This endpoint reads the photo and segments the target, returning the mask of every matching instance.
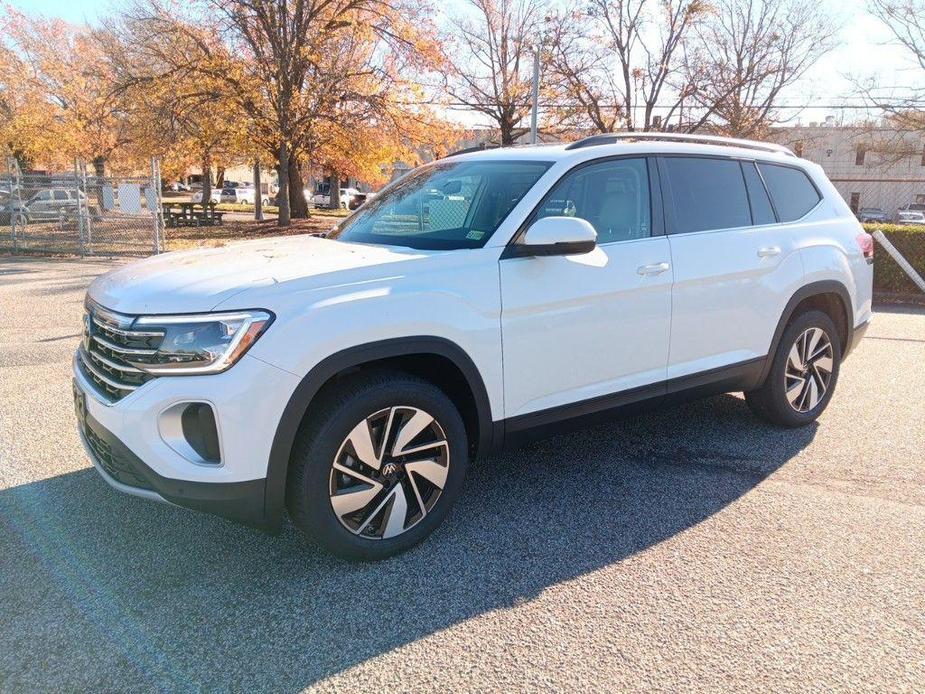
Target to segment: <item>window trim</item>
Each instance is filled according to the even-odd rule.
[[[665,182],[663,186],[663,201],[665,208],[665,236],[683,236],[698,234],[775,227],[783,225],[801,223],[821,205],[826,199],[813,179],[804,168],[796,165],[752,157],[746,157],[731,155],[675,153],[665,153],[654,156],[658,162],[660,176]],[[750,162],[754,164],[772,207],[776,221],[770,224],[753,224],[746,226],[717,228],[698,231],[672,233],[670,229],[673,221],[673,202],[670,198],[670,184],[667,179],[667,173],[663,169],[663,160],[676,157],[695,158],[706,158],[737,161],[741,164]],[[758,164],[763,164],[785,168],[793,169],[802,173],[812,186],[819,198],[816,204],[798,219],[787,221],[782,221],[776,205]],[[749,210],[751,206],[749,201]]]
[[[666,153],[657,156],[660,176],[664,182],[663,191],[666,220],[666,235],[670,237],[714,232],[757,228],[767,226],[754,224],[751,203],[748,197],[747,183],[742,168],[742,161],[758,161],[739,156],[708,154]],[[675,222],[675,211],[674,200],[669,176],[664,161],[671,158],[700,159],[713,159],[738,163],[738,170],[741,177],[746,203],[749,213],[749,220],[753,223],[743,226],[715,228],[694,231],[672,232],[671,229]],[[769,192],[766,187],[767,194],[777,218],[777,213]]]
[[[562,173],[542,194],[538,202],[529,212],[505,246],[500,259],[514,258],[519,257],[513,247],[517,246],[529,227],[533,217],[545,202],[552,190],[571,174],[589,166],[614,161],[629,159],[635,160],[642,159],[647,167],[649,190],[650,224],[650,236],[637,239],[627,239],[597,244],[602,247],[617,244],[638,242],[666,235],[664,201],[659,172],[656,165],[656,155],[649,153],[630,153],[593,158],[579,162]],[[662,204],[656,205],[656,195]]]

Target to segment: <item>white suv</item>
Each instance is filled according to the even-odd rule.
[[[394,183],[338,226],[326,239],[293,236],[159,256],[111,272],[95,281],[87,292],[85,337],[73,364],[79,429],[92,460],[107,482],[124,492],[214,513],[269,529],[279,528],[286,515],[316,541],[341,556],[369,559],[387,556],[418,543],[437,526],[459,494],[468,460],[531,435],[591,421],[638,404],[742,390],[755,413],[780,426],[801,426],[816,420],[833,395],[841,363],[871,319],[873,243],[819,167],[773,145],[699,137],[600,135],[570,144],[459,153],[422,167]]]

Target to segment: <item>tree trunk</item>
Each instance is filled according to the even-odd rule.
[[[210,202],[212,190],[211,179],[211,156],[209,152],[205,152],[203,156],[202,165],[202,202],[204,205]]]
[[[288,183],[291,214],[292,218],[297,218],[301,219],[309,217],[308,206],[304,193],[304,189],[299,164],[298,157],[292,155],[289,160]]]
[[[220,189],[224,186],[225,169],[222,165],[217,168],[216,187]]]
[[[261,169],[259,161],[255,161],[253,168],[253,180],[255,193],[254,208],[255,206],[254,219],[257,221],[264,221],[263,210],[263,198],[261,180]]]
[[[278,200],[279,206],[278,219],[277,223],[279,227],[288,227],[290,223],[289,178],[289,154],[288,143],[282,142],[279,147],[278,156],[279,168],[278,179],[279,185]]]
[[[332,172],[329,178],[329,209],[339,209],[341,206],[340,191],[340,178],[338,173]]]
[[[105,175],[105,157],[100,156],[93,158],[94,174],[98,179],[102,179]]]
[[[513,124],[507,120],[503,120],[499,122],[500,130],[500,143],[502,147],[510,146],[514,144],[513,129]]]

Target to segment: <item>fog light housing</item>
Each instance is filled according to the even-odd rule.
[[[172,405],[162,412],[159,418],[159,428],[161,437],[168,446],[185,459],[193,463],[212,466],[222,464],[221,446],[218,425],[213,407],[208,402],[183,402]]]
[[[221,463],[218,434],[216,425],[214,411],[208,403],[190,403],[184,409],[181,416],[181,423],[183,435],[190,447],[206,462],[216,464]]]

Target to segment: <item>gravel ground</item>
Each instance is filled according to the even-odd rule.
[[[837,395],[817,425],[797,431],[777,431],[755,420],[739,397],[725,396],[531,445],[475,465],[453,514],[428,542],[399,558],[372,565],[344,564],[310,547],[292,529],[275,538],[210,517],[122,495],[110,489],[89,466],[74,430],[68,364],[78,341],[82,295],[86,285],[109,265],[90,261],[0,259],[0,686],[2,690],[372,690],[582,690],[923,691],[925,678],[925,312],[883,310],[843,372]]]

